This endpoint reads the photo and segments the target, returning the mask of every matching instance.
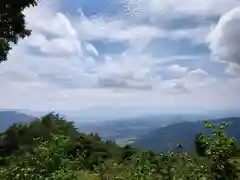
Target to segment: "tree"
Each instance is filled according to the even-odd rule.
[[[24,9],[31,6],[36,6],[38,0],[23,0],[19,1],[13,0],[1,0],[0,5],[0,57],[0,63],[7,60],[7,56],[9,52],[11,49],[11,45],[17,43],[19,39],[23,39],[25,37],[30,35],[31,31],[31,30],[27,29],[26,26],[25,20],[25,16],[23,13]]]
[[[212,174],[216,180],[237,179],[238,179],[237,175],[237,171],[236,167],[233,166],[230,161],[237,147],[236,144],[236,139],[234,138],[228,138],[226,128],[232,123],[223,122],[220,124],[213,124],[209,121],[205,121],[204,123],[206,128],[208,128],[212,130],[212,134],[210,136],[205,134],[201,134],[197,135],[195,143],[196,143],[196,148],[197,152],[200,156],[204,156],[211,161],[211,170]]]
[[[206,141],[205,136],[203,133],[200,133],[196,135],[195,141],[195,145],[196,151],[199,156],[206,156],[206,151],[209,146],[208,145]]]

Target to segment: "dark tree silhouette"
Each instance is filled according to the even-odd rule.
[[[31,6],[36,6],[37,4],[37,0],[23,0],[19,1],[15,0],[1,0],[0,3],[0,62],[6,61],[7,60],[7,56],[8,54],[11,49],[12,44],[17,44],[18,40],[30,35],[31,32],[32,31],[26,28],[25,17],[23,13],[24,9]]]

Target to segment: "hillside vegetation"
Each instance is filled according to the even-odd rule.
[[[165,127],[160,127],[138,137],[136,141],[134,143],[135,146],[142,148],[144,148],[155,151],[167,152],[170,148],[175,148],[174,145],[181,143],[182,146],[184,151],[194,151],[195,147],[195,142],[194,142],[196,135],[197,134],[201,133],[205,133],[210,134],[211,130],[206,128],[202,122],[203,121],[198,121],[194,122],[185,122],[173,123]],[[240,118],[236,118],[232,117],[234,118],[230,118],[214,119],[210,121],[215,124],[219,124],[222,122],[230,122],[233,124],[232,125],[226,128],[229,137],[235,137],[239,142],[240,140],[240,129],[239,131],[240,123]]]
[[[0,146],[1,165],[0,168],[0,179],[5,180],[105,180],[183,180],[187,179],[192,180],[231,180],[238,179],[238,166],[234,159],[237,154],[237,143],[235,139],[227,137],[225,129],[229,124],[224,122],[219,125],[215,125],[205,121],[205,126],[213,131],[211,135],[201,134],[196,135],[196,153],[189,154],[181,152],[182,147],[179,143],[177,146],[179,152],[156,153],[134,148],[128,145],[120,147],[111,141],[104,141],[95,133],[86,134],[78,132],[72,123],[67,121],[55,113],[51,113],[45,116],[26,124],[14,124],[5,131],[1,133]]]

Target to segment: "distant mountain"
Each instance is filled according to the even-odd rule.
[[[131,144],[137,138],[147,134],[161,127],[164,127],[171,124],[180,122],[189,121],[196,121],[199,119],[203,119],[207,117],[207,116],[202,115],[190,114],[162,114],[160,115],[147,115],[140,117],[126,118],[120,119],[116,119],[105,121],[83,122],[79,122],[75,121],[76,126],[78,127],[81,132],[97,132],[100,136],[100,137],[104,139],[113,140],[119,142],[123,142],[121,141],[127,142],[127,140],[131,141]]]
[[[171,106],[171,107],[148,106],[115,106],[117,107],[111,106],[94,106],[90,107],[76,111],[56,111],[65,116],[73,121],[90,122],[108,121],[120,119],[132,119],[152,116],[159,117],[163,120],[162,117],[164,115],[170,116],[177,115],[181,115],[185,117],[185,115],[199,116],[202,118],[212,118],[210,119],[219,118],[224,118],[232,116],[239,117],[240,115],[240,109],[206,109],[199,107],[175,107]]]
[[[22,123],[29,122],[35,119],[36,117],[22,113],[21,113],[14,111],[0,111],[0,132],[5,130],[14,123]]]
[[[182,122],[169,125],[165,127],[162,127],[152,131],[147,134],[140,137],[134,142],[134,145],[141,148],[148,149],[155,151],[159,151],[164,152],[168,151],[171,148],[175,148],[178,143],[181,143],[182,146],[184,151],[190,151],[194,150],[195,146],[194,142],[195,138],[198,133],[204,132],[208,133],[210,131],[209,130],[205,128],[203,123],[202,121],[198,121],[196,122]],[[227,129],[228,133],[228,135],[232,137],[233,136],[239,140],[240,140],[240,118],[226,118],[222,119],[216,119],[212,120],[212,122],[218,124],[222,122],[223,121],[227,122],[231,121],[233,124]]]

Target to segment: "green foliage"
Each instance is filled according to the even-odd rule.
[[[200,134],[196,136],[196,150],[200,155],[193,155],[181,152],[176,153],[170,151],[166,154],[147,151],[139,150],[129,145],[122,147],[117,146],[115,142],[107,141],[102,141],[98,134],[93,133],[87,134],[79,133],[72,123],[65,121],[65,119],[54,113],[50,113],[43,117],[28,124],[14,124],[6,131],[1,134],[0,146],[4,149],[13,149],[10,154],[5,155],[1,157],[2,166],[0,166],[0,179],[7,180],[23,180],[27,179],[34,180],[127,180],[183,180],[187,179],[192,180],[232,180],[237,179],[237,165],[231,163],[236,147],[236,142],[234,138],[228,138],[225,129],[229,124],[223,123],[219,125],[214,125],[208,122],[204,122],[206,126],[212,130],[212,135]],[[176,146],[181,150],[181,145]]]
[[[47,142],[43,142],[38,146],[34,148],[31,152],[24,152],[21,156],[13,157],[9,159],[9,163],[7,168],[1,169],[0,175],[1,179],[17,179],[21,180],[30,179],[70,179],[76,177],[76,172],[73,172],[72,169],[81,169],[83,160],[82,156],[76,157],[74,160],[69,157],[64,150],[64,146],[68,145],[69,139],[64,136],[55,136],[51,138],[55,141]]]
[[[23,10],[28,7],[37,5],[37,0],[23,0],[19,1],[13,0],[1,0],[0,5],[0,28],[1,26],[0,35],[0,62],[4,61],[7,59],[7,55],[8,53],[11,49],[11,44],[14,43],[16,44],[20,38],[23,38],[30,35],[31,31],[30,30],[26,28],[25,21],[25,17],[23,13]]]
[[[230,163],[231,158],[232,158],[234,153],[237,149],[237,143],[235,138],[228,138],[227,135],[226,129],[230,124],[231,123],[222,122],[221,124],[217,125],[218,124],[213,124],[207,121],[204,122],[204,123],[206,127],[212,130],[212,134],[210,136],[205,134],[201,134],[196,137],[196,141],[197,153],[201,156],[203,156],[207,158],[211,161],[211,172],[215,179],[223,180],[226,179],[237,179],[237,171],[235,167]]]

